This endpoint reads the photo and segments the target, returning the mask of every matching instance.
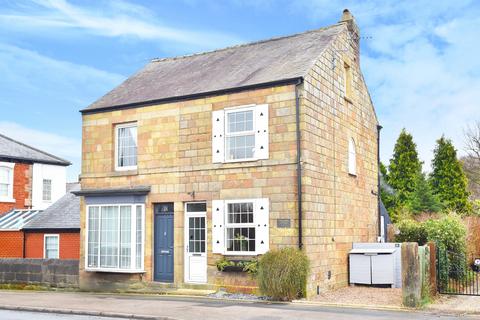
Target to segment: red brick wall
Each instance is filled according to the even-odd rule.
[[[31,205],[31,198],[32,176],[31,165],[23,163],[16,163],[14,169],[14,175],[13,198],[16,200],[15,203],[10,203],[0,202],[0,214],[9,211],[13,209],[28,209]]]
[[[23,258],[23,231],[0,231],[0,258]]]
[[[60,234],[60,251],[59,255],[60,259],[79,259],[80,253],[80,243],[79,232],[65,233],[48,232],[47,234]],[[26,258],[43,258],[44,242],[44,237],[45,233],[41,232],[27,232],[25,237],[26,245]]]

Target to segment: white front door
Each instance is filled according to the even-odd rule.
[[[206,202],[192,202],[185,204],[185,224],[184,228],[185,232],[185,282],[194,283],[207,283],[207,249],[206,232],[207,228],[206,213]]]

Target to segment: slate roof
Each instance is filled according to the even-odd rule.
[[[80,198],[73,194],[72,191],[76,191],[80,190],[80,184],[78,183],[67,185],[67,193],[62,197],[46,209],[40,213],[22,228],[25,230],[46,229],[80,229]]]
[[[227,48],[209,52],[171,58],[153,60],[142,69],[118,86],[82,111],[85,113],[99,111],[116,107],[137,105],[149,102],[156,102],[186,98],[203,94],[214,93],[241,88],[246,88],[278,82],[303,78],[318,58],[336,36],[346,28],[344,24],[340,23],[332,26],[289,36],[271,39]]]
[[[32,147],[1,134],[0,135],[0,159],[28,161],[39,163],[51,164],[65,166],[69,166],[71,163],[68,161]]]

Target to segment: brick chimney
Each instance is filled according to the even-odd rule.
[[[348,9],[344,9],[343,12],[341,19],[339,22],[341,23],[345,23],[350,34],[350,43],[354,48],[356,55],[357,60],[359,63],[360,53],[360,31],[355,21],[355,19]]]

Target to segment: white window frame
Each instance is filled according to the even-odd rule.
[[[43,253],[43,258],[46,259],[60,259],[60,239],[59,234],[44,234]],[[56,237],[57,239],[57,250],[58,256],[55,258],[47,258],[47,241],[46,241],[48,237]]]
[[[115,157],[115,170],[118,171],[123,171],[136,170],[138,167],[138,126],[137,122],[131,122],[127,123],[123,123],[114,125],[115,135],[115,153],[114,151]],[[118,135],[119,129],[129,128],[133,128],[134,126],[137,130],[137,134],[135,137],[136,142],[137,146],[137,155],[136,153],[137,161],[137,165],[131,166],[119,166],[118,162],[119,150],[119,144]]]
[[[348,169],[348,174],[353,176],[357,176],[357,154],[356,150],[357,148],[355,140],[351,137],[348,142],[348,165],[347,163]]]
[[[258,255],[257,251],[258,247],[255,247],[255,251],[227,251],[227,238],[228,228],[255,228],[255,246],[256,244],[256,240],[258,236],[257,228],[256,224],[257,224],[256,218],[255,205],[257,199],[236,199],[234,200],[225,200],[224,203],[224,235],[223,233],[224,239],[224,247],[223,249],[224,255],[247,256],[254,256]],[[253,213],[253,223],[228,223],[228,205],[236,203],[246,203],[252,201],[254,210]]]
[[[256,122],[255,111],[256,105],[246,105],[242,106],[239,106],[227,108],[224,109],[224,163],[231,163],[249,161],[254,161],[259,159],[254,156],[250,158],[234,159],[227,159],[227,151],[228,153],[227,144],[227,139],[230,137],[250,135],[254,135],[254,139],[257,139],[256,134]],[[229,127],[228,122],[228,115],[233,113],[242,112],[246,111],[250,111],[253,113],[252,120],[253,124],[252,125],[253,127],[251,131],[247,131],[231,133],[228,132]],[[255,150],[254,150],[252,155],[255,155]],[[255,148],[255,142],[253,147]]]
[[[16,202],[13,196],[14,180],[14,171],[15,163],[7,162],[0,162],[0,168],[4,168],[9,169],[10,173],[9,175],[8,194],[6,197],[2,196],[0,196],[0,202],[5,202],[12,203]]]
[[[137,203],[115,203],[113,204],[94,204],[86,206],[86,220],[85,227],[86,231],[85,238],[85,270],[92,272],[101,272],[124,273],[144,273],[145,247],[145,205]],[[102,207],[110,207],[112,206],[131,206],[131,260],[130,265],[133,267],[129,269],[101,267],[88,267],[89,225],[89,221],[90,207],[98,207],[100,213]],[[141,239],[142,243],[141,262],[140,268],[136,268],[136,259],[137,255],[136,240],[136,206],[141,206],[142,213],[141,215],[142,219],[141,223],[142,227],[142,232]],[[99,241],[98,262],[100,265],[100,242]],[[99,233],[101,229],[101,217],[99,220]],[[118,232],[120,235],[120,222],[118,225]],[[118,259],[120,259],[120,254],[118,254]],[[117,266],[121,265],[118,261]],[[121,240],[119,235],[119,244]]]
[[[52,188],[53,186],[52,179],[44,179],[46,178],[42,179],[42,201],[45,202],[52,202],[52,195],[53,191]],[[45,181],[50,181],[50,188],[49,199],[45,199]]]

